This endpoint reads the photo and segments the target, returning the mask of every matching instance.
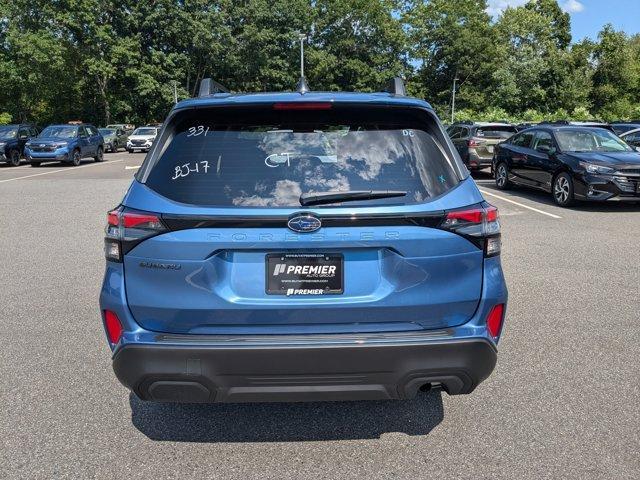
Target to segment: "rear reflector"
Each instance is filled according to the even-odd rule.
[[[123,329],[122,325],[119,319],[115,313],[106,309],[104,312],[104,320],[108,338],[111,344],[116,344],[120,339],[122,335]]]
[[[332,108],[332,102],[280,102],[273,105],[273,110],[327,110]]]
[[[504,304],[495,305],[489,314],[486,322],[488,331],[494,339],[498,337],[500,333],[502,326],[504,314]]]

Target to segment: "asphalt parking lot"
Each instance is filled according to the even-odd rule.
[[[500,208],[503,227],[503,262],[511,296],[496,372],[471,395],[454,397],[438,392],[422,393],[415,401],[403,402],[225,405],[145,404],[128,393],[114,377],[98,311],[98,296],[104,265],[102,242],[106,211],[119,203],[143,154],[107,154],[105,163],[86,163],[76,168],[53,164],[37,168],[0,166],[0,431],[0,470],[4,478],[97,478],[134,476],[141,478],[433,478],[640,478],[640,205],[603,204],[564,209],[554,206],[550,196],[532,191],[497,192],[488,174],[477,174],[477,181],[489,201]]]

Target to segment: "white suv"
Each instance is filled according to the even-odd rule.
[[[158,133],[158,128],[152,127],[139,127],[129,136],[126,148],[129,153],[132,153],[136,151],[148,152],[152,145]]]

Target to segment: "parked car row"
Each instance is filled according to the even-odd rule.
[[[477,170],[490,166],[497,188],[504,190],[517,186],[531,187],[551,193],[556,204],[565,207],[571,206],[577,201],[640,201],[640,122],[615,123],[554,121],[515,126],[503,123],[474,123],[468,122],[452,125],[446,130],[468,169]]]
[[[98,162],[103,160],[105,152],[117,152],[121,147],[130,152],[139,151],[148,152],[160,129],[157,125],[136,128],[129,124],[112,124],[98,130],[95,126],[78,121],[73,121],[66,124],[49,125],[42,131],[33,124],[17,124],[0,126],[0,163],[4,162],[12,166],[18,166],[23,158],[35,168],[46,162],[63,162],[77,166],[86,158],[91,158]]]

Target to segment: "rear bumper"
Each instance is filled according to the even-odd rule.
[[[497,358],[496,346],[485,338],[445,339],[433,334],[387,335],[376,339],[337,335],[324,337],[318,342],[305,341],[304,337],[267,337],[239,342],[234,339],[219,342],[208,336],[206,342],[194,344],[193,336],[173,336],[154,344],[126,344],[116,350],[113,359],[113,368],[119,381],[144,400],[179,402],[337,401],[344,400],[412,399],[422,385],[440,386],[451,395],[469,393],[493,371]]]
[[[474,149],[470,149],[469,154],[468,167],[474,169],[478,169],[487,167],[492,165],[493,156],[486,156],[484,157],[479,155]]]

